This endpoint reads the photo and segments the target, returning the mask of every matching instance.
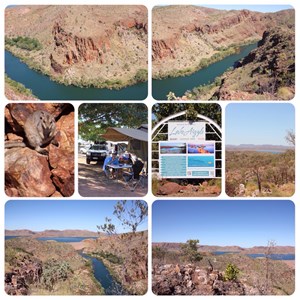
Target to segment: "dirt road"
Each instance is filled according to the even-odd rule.
[[[91,162],[91,164],[86,164],[85,157],[84,155],[79,154],[78,161],[78,179],[79,181],[78,186],[79,190],[79,194],[84,197],[142,197],[146,195],[148,190],[148,186],[147,182],[144,188],[140,185],[134,190],[136,191],[131,191],[130,187],[125,185],[125,182],[122,180],[115,180],[107,179],[102,169],[102,164],[98,164],[95,162]]]

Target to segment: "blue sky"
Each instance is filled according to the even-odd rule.
[[[236,145],[243,144],[254,144],[259,145],[263,144],[282,145],[288,145],[285,138],[287,130],[294,130],[295,116],[294,105],[287,103],[255,103],[253,104],[245,103],[239,104],[229,104],[226,108],[225,132],[226,136],[226,144]]]
[[[152,228],[152,242],[185,242],[189,239],[199,239],[201,245],[217,245],[221,246],[232,245],[236,245],[244,247],[261,246],[265,246],[271,240],[275,240],[277,245],[290,246],[294,246],[295,240],[294,223],[295,215],[293,202],[286,200],[273,201],[269,200],[262,200],[258,201],[254,200],[211,200],[207,201],[183,200],[163,200],[154,202],[152,210],[153,211]]]
[[[217,9],[230,10],[236,10],[247,9],[252,11],[267,12],[274,12],[282,10],[294,8],[292,6],[288,5],[200,5],[203,6]]]
[[[66,201],[62,200],[29,200],[27,201],[13,200],[7,202],[5,208],[5,229],[29,229],[35,231],[41,231],[47,229],[55,229],[59,230],[70,229],[82,229],[86,230],[97,231],[97,225],[103,225],[105,222],[105,217],[112,217],[113,224],[118,225],[117,230],[119,233],[129,231],[123,229],[120,223],[113,215],[114,206],[118,201],[106,200],[99,200],[95,201],[87,200],[76,201],[70,200]],[[147,222],[146,220],[137,230],[143,230],[147,229]]]

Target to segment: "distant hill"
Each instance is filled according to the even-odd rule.
[[[232,145],[228,144],[230,145],[226,145],[226,150],[229,151],[261,151],[267,150],[272,151],[278,151],[283,152],[288,150],[292,150],[295,148],[290,146],[277,145],[265,144],[262,145],[248,144]]]
[[[221,251],[228,252],[239,252],[243,254],[259,254],[264,253],[268,250],[266,246],[257,246],[249,248],[245,248],[238,246],[234,245],[230,246],[205,245],[198,245],[198,250],[202,252],[217,252]],[[163,247],[167,249],[167,250],[178,251],[180,250],[183,243],[176,243],[162,242],[160,243],[152,243],[153,248],[154,247]],[[291,254],[295,253],[295,247],[291,246],[275,246],[272,251],[273,253],[278,254]]]
[[[5,230],[5,236],[28,236],[36,238],[39,237],[99,237],[99,234],[96,232],[85,230],[74,229],[60,230],[48,230],[37,232],[25,229],[21,229],[23,230]]]

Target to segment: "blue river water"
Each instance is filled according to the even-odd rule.
[[[228,68],[233,67],[235,63],[249,54],[253,49],[257,48],[257,43],[252,44],[240,47],[240,51],[232,55],[226,57],[222,60],[212,64],[207,67],[200,70],[190,75],[172,78],[165,78],[161,80],[152,80],[152,94],[154,99],[159,100],[166,100],[167,95],[170,91],[174,92],[176,96],[183,96],[185,92],[201,85],[205,85],[210,83],[214,81],[216,77],[222,75]]]
[[[23,84],[27,88],[31,89],[33,94],[41,100],[144,100],[148,94],[148,86],[147,82],[141,83],[118,90],[91,88],[82,88],[71,85],[67,86],[51,81],[49,77],[31,69],[24,63],[7,51],[5,51],[5,73],[12,79]]]

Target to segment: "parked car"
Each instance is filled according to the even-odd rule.
[[[108,148],[106,144],[95,144],[89,148],[86,153],[86,163],[89,164],[90,164],[91,161],[95,161],[99,162],[99,161],[103,162],[108,154],[109,154]]]

